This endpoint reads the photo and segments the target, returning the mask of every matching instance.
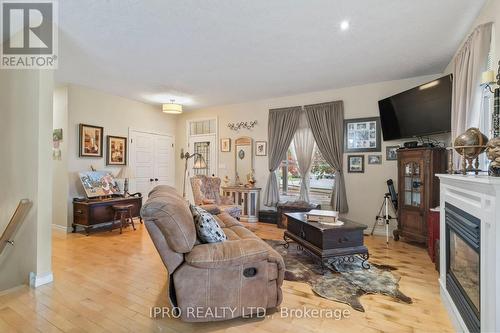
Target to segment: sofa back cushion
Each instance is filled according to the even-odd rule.
[[[177,194],[175,188],[168,186],[162,185],[154,188],[150,193],[148,199],[142,208],[141,215],[145,221],[153,221],[162,233],[171,249],[178,253],[187,253],[191,251],[196,241],[196,230],[193,222],[193,218],[187,202],[182,197]]]

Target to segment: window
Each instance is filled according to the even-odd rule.
[[[479,127],[482,133],[489,137],[493,137],[492,118],[494,105],[494,96],[485,86],[481,91],[481,113]],[[480,167],[481,169],[488,170],[490,162],[485,153],[479,156]],[[487,61],[487,70],[493,70],[493,65],[492,48],[490,48]]]
[[[310,174],[310,198],[311,202],[326,204],[330,204],[332,189],[334,185],[334,170],[325,160],[320,151],[316,147],[313,154],[313,159]],[[297,162],[292,144],[287,152],[287,156],[283,160],[278,171],[281,195],[283,200],[296,200],[299,198],[300,188],[302,181],[299,171]]]
[[[211,165],[210,152],[210,142],[195,142],[194,145],[194,151],[195,155],[197,153],[201,155],[204,160],[206,164],[206,167],[201,169],[194,168],[193,171],[195,175],[204,175],[208,176],[209,174],[209,166]]]
[[[208,120],[190,121],[189,130],[190,131],[189,135],[196,135],[211,134],[216,133],[216,121],[215,119],[212,119]]]

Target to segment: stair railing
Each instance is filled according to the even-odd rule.
[[[13,237],[15,233],[23,222],[32,206],[32,202],[28,199],[22,199],[19,203],[5,230],[0,238],[0,255],[1,255],[6,246],[9,245],[14,246],[15,244]]]

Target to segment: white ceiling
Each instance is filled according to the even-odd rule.
[[[59,2],[60,32],[59,69],[56,74],[57,81],[74,83],[150,103],[167,102],[172,96],[191,109],[342,87],[358,84],[404,78],[441,72],[449,62],[485,1],[480,0],[230,0],[64,0]],[[350,21],[350,30],[340,31],[340,22],[346,19]]]

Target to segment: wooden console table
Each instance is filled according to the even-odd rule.
[[[252,188],[241,186],[230,186],[226,187],[222,187],[223,195],[231,197],[236,204],[242,206],[242,214],[239,220],[246,222],[258,222],[259,220],[260,194],[261,188],[254,187]]]
[[[114,198],[98,200],[90,199],[81,201],[76,199],[73,200],[73,233],[76,232],[76,227],[80,226],[84,228],[87,235],[89,234],[89,231],[103,224],[112,222],[114,218],[114,211],[112,207],[114,205],[133,205],[132,210],[131,208],[132,217],[139,217],[142,224],[142,218],[140,218],[140,212],[142,205],[142,197],[125,197],[127,198],[117,197],[119,198]]]

